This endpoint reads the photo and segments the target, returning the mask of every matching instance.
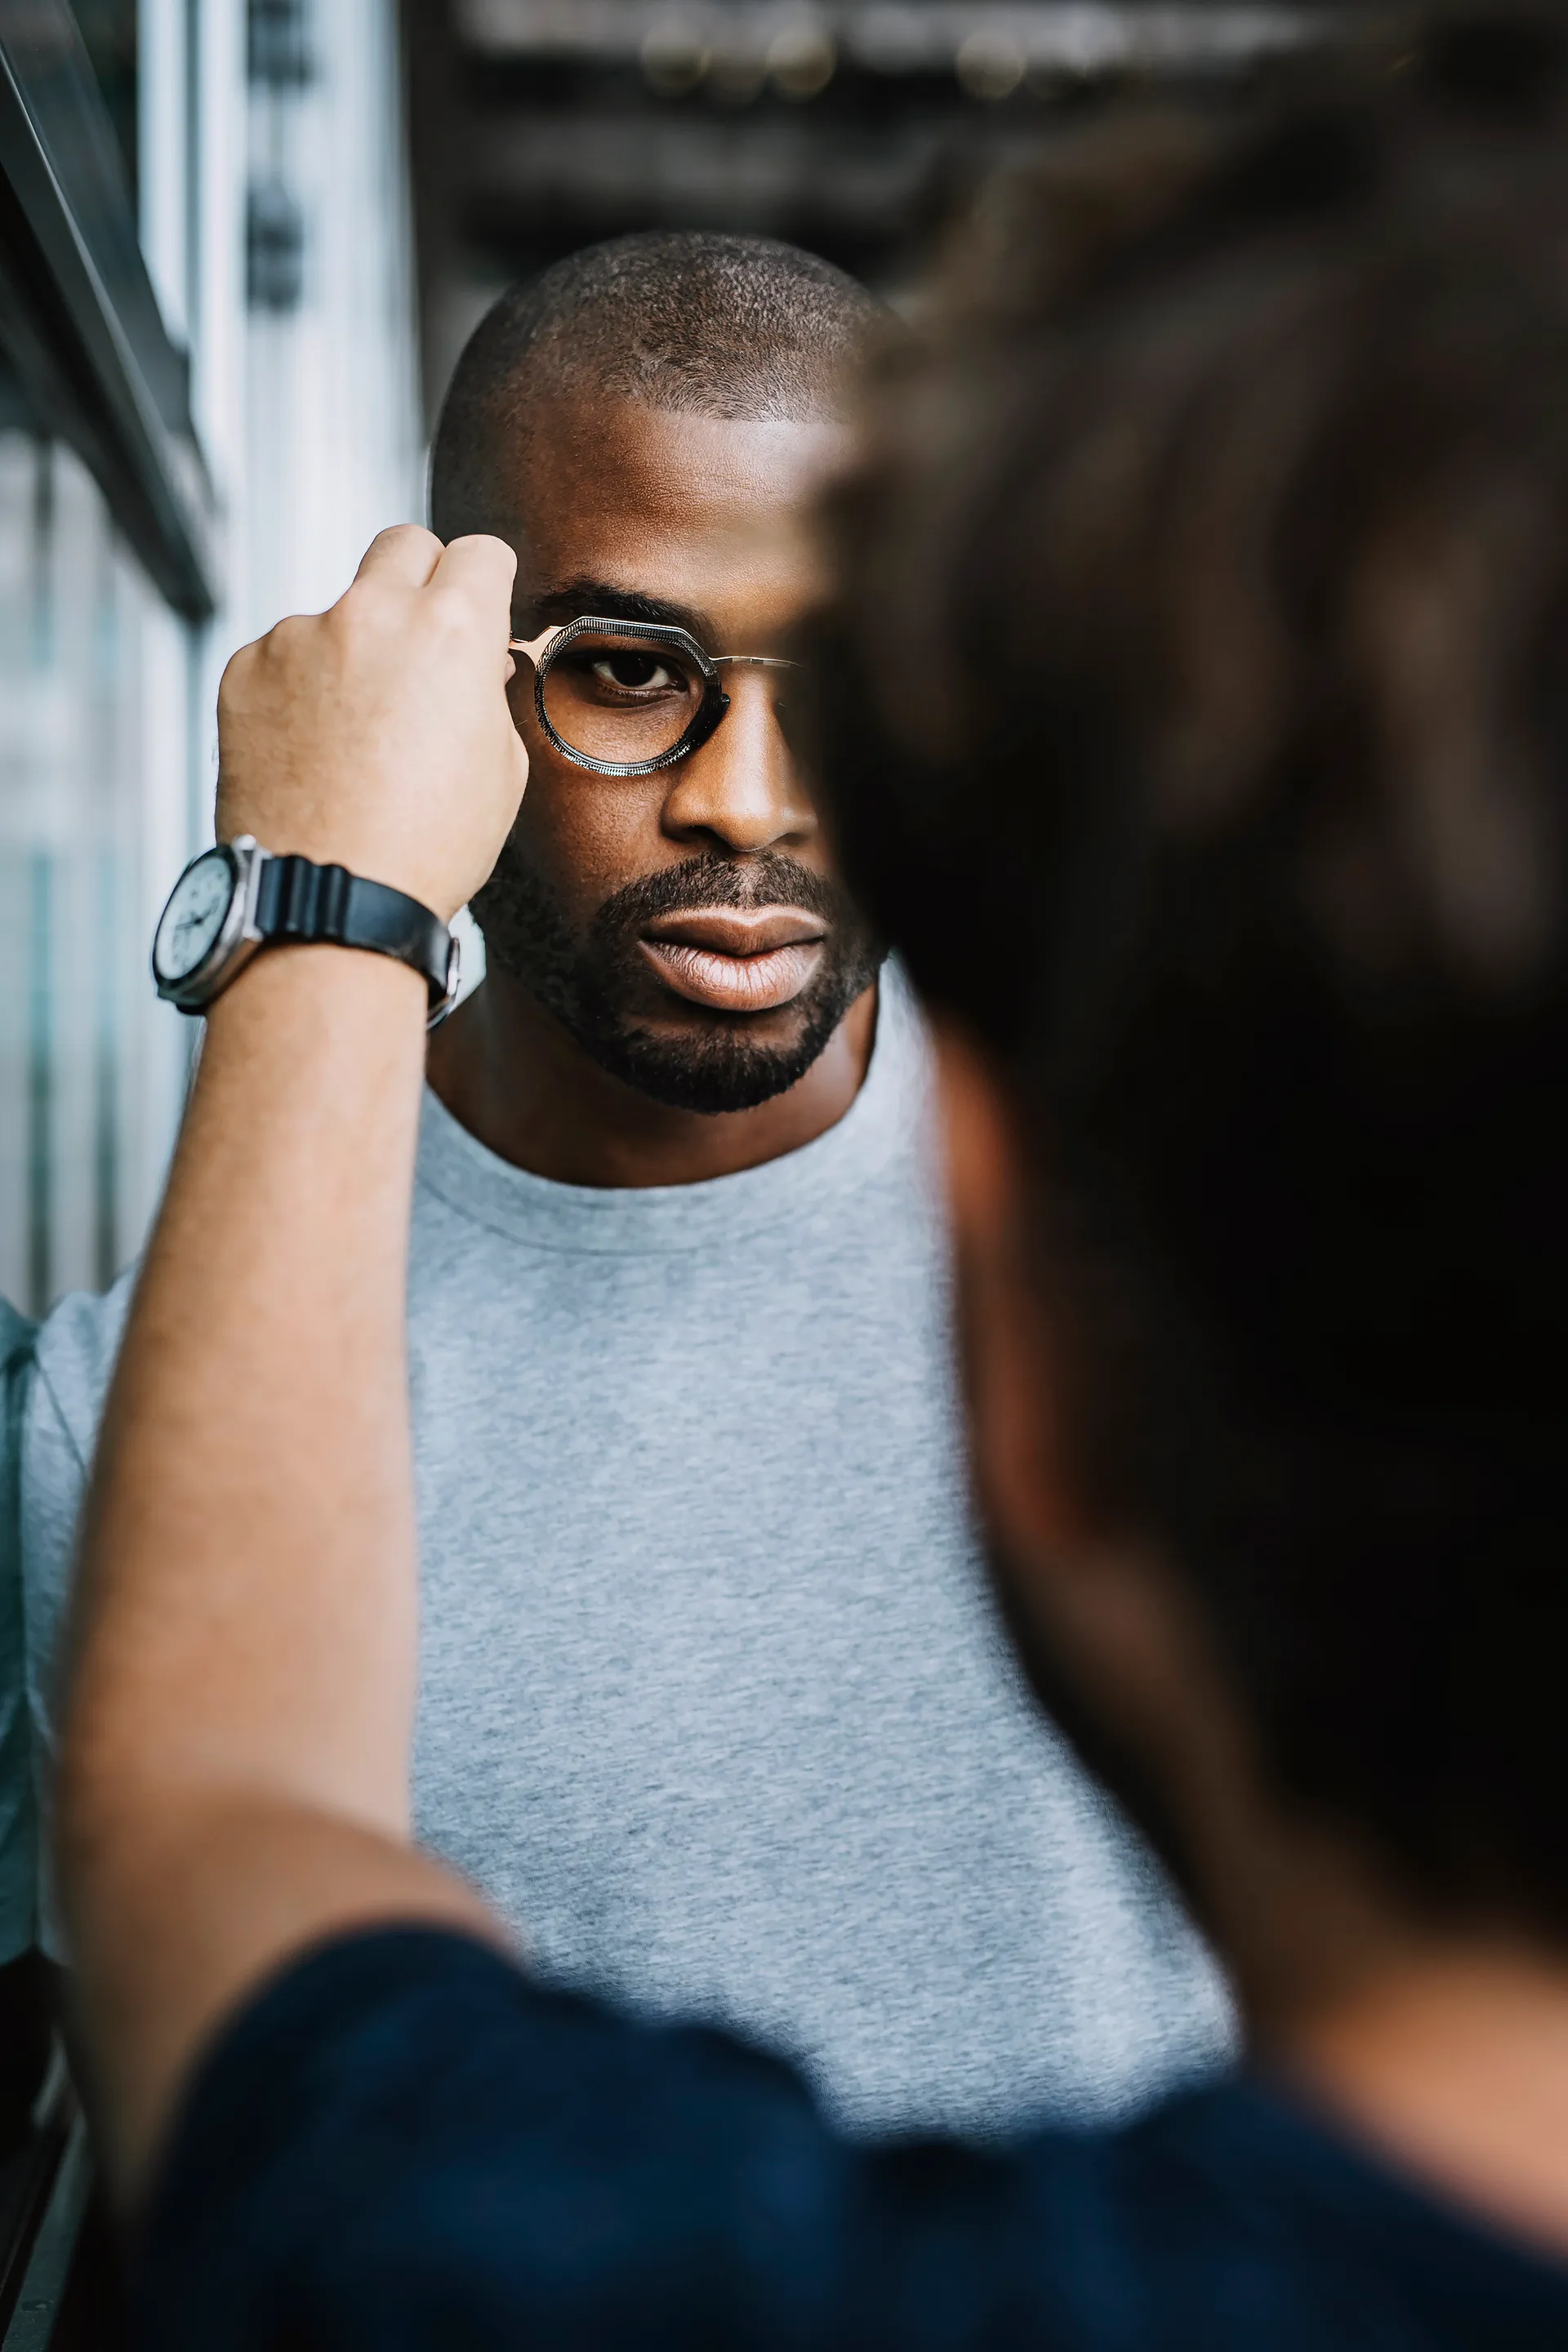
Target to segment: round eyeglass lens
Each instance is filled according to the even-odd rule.
[[[704,681],[697,664],[685,652],[630,631],[589,631],[571,640],[546,666],[542,687],[542,708],[555,735],[574,751],[613,765],[628,766],[665,757],[680,741],[701,709]]]

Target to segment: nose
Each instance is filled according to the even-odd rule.
[[[675,768],[662,814],[665,833],[684,842],[705,838],[731,855],[754,853],[786,841],[801,841],[816,832],[817,820],[780,723],[779,706],[790,672],[738,664],[722,671],[731,705],[712,737]]]

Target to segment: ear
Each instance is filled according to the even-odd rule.
[[[1029,1265],[1031,1174],[1016,1114],[995,1066],[965,1033],[948,1022],[936,1026],[936,1059],[944,1134],[946,1181],[957,1283],[958,1332],[977,1499],[994,1540],[1005,1555],[1020,1559],[1048,1558],[1076,1531],[1065,1472],[1050,1340]]]

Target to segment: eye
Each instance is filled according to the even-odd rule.
[[[668,666],[655,654],[637,649],[602,654],[592,663],[592,675],[601,683],[624,692],[654,693],[681,688],[685,682],[676,677]]]

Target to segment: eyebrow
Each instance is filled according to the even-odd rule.
[[[705,644],[711,634],[711,618],[689,605],[593,578],[579,577],[549,588],[529,602],[534,627],[563,624],[585,616],[626,622],[679,626]]]

